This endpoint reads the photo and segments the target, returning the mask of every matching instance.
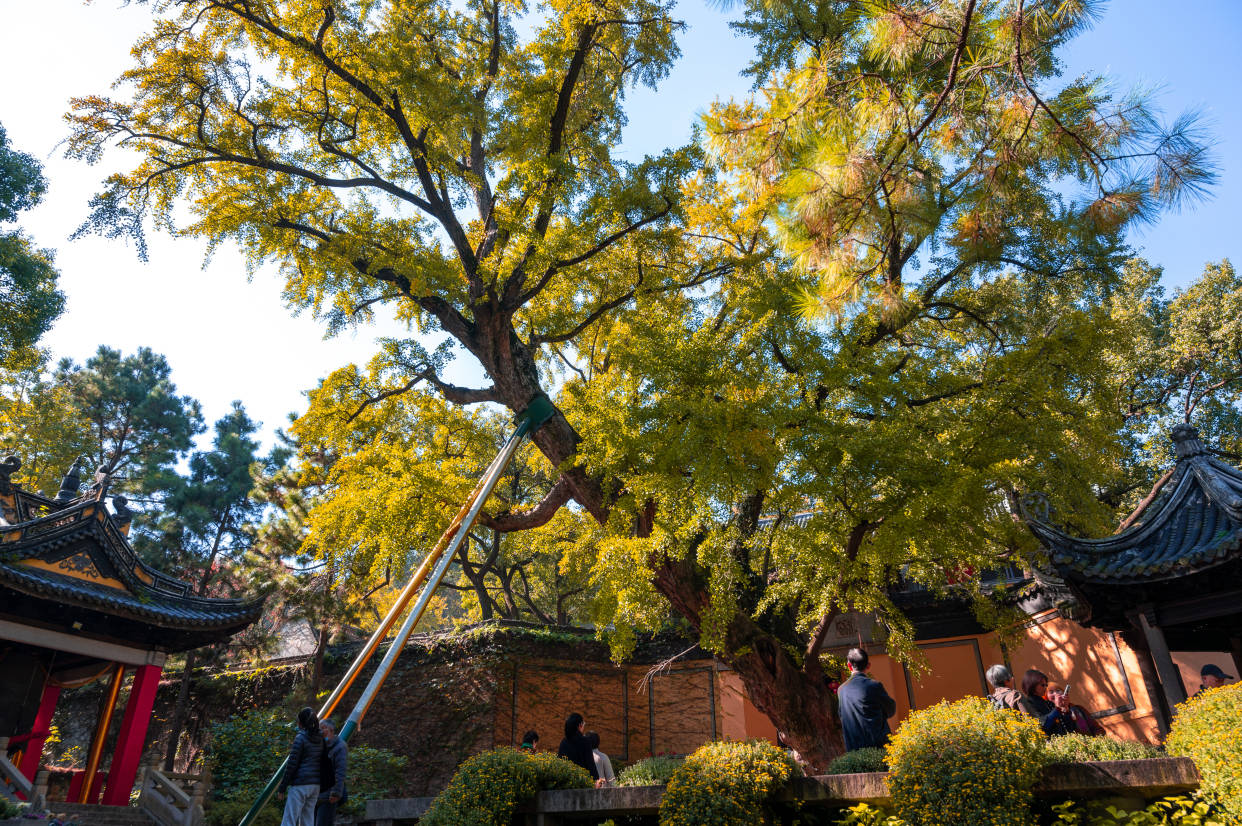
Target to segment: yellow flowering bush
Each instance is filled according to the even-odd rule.
[[[912,826],[1026,826],[1034,822],[1032,786],[1037,782],[1044,762],[1044,735],[1035,719],[1011,711],[994,709],[988,699],[971,697],[950,704],[943,703],[911,713],[887,746],[888,782],[896,814]]]
[[[423,826],[510,826],[517,806],[531,799],[537,791],[546,789],[589,788],[593,785],[590,774],[575,764],[550,754],[527,754],[508,747],[474,755],[461,764],[448,787],[437,796],[420,822]]]
[[[1177,714],[1165,744],[1169,755],[1189,757],[1194,761],[1202,778],[1201,792],[1205,799],[1214,801],[1233,822],[1242,822],[1242,684],[1235,683],[1199,693],[1177,707]]]
[[[799,770],[785,751],[767,741],[753,740],[741,742],[716,742],[705,745],[686,758],[669,779],[660,810],[660,826],[751,826],[765,822],[764,803]]]

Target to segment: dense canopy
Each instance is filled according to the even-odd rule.
[[[843,611],[878,611],[888,619],[891,649],[910,651],[911,633],[890,596],[903,578],[938,587],[1031,550],[1008,505],[1020,490],[1057,490],[1067,511],[1098,528],[1109,514],[1095,493],[1124,464],[1122,364],[1134,363],[1139,319],[1122,311],[1129,295],[1122,230],[1211,182],[1209,160],[1187,121],[1162,130],[1141,100],[1111,100],[1096,79],[1061,83],[1055,49],[1090,20],[1090,4],[1004,1],[753,3],[743,22],[761,41],[755,100],[720,106],[707,120],[709,154],[696,143],[628,164],[615,156],[626,89],[663,79],[677,53],[671,5],[639,0],[556,0],[535,10],[518,3],[163,0],[117,96],[78,99],[71,151],[92,159],[114,142],[138,151],[141,161],[99,195],[89,225],[106,233],[140,233],[151,222],[215,242],[236,241],[254,261],[280,264],[290,305],[319,313],[330,329],[365,321],[380,304],[410,323],[410,337],[387,342],[371,364],[333,373],[295,429],[304,468],[321,484],[317,530],[354,536],[368,491],[394,492],[411,466],[437,485],[427,458],[483,464],[492,424],[442,407],[494,403],[519,411],[536,393],[550,392],[558,412],[534,437],[548,483],[538,503],[489,513],[489,530],[544,529],[562,508],[593,518],[590,568],[596,621],[623,651],[635,628],[658,626],[673,612],[742,676],[751,697],[814,765],[825,765],[838,744],[820,650],[829,624]],[[409,559],[408,530],[427,512],[382,505],[355,550],[371,575]],[[487,376],[481,387],[453,386],[442,377],[449,358],[471,357]],[[791,513],[814,511],[797,531],[783,527]]]

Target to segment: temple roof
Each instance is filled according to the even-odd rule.
[[[0,613],[50,626],[67,626],[77,632],[172,652],[224,640],[254,622],[262,611],[263,601],[207,598],[194,595],[190,584],[174,579],[144,563],[136,554],[121,529],[130,517],[123,497],[113,497],[114,512],[110,513],[104,501],[107,485],[98,481],[83,497],[47,499],[8,484],[0,514]]]
[[[1172,430],[1178,463],[1158,499],[1150,506],[1141,521],[1112,536],[1100,539],[1073,538],[1026,507],[1023,512],[1029,527],[1043,543],[1056,570],[1069,582],[1121,585],[1150,583],[1178,579],[1225,564],[1242,556],[1242,472],[1208,454],[1193,427],[1182,424]]]

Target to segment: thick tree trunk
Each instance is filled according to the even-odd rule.
[[[833,696],[815,657],[800,665],[790,655],[786,646],[801,642],[765,631],[740,609],[730,622],[725,649],[717,655],[739,675],[753,704],[783,732],[787,741],[813,769],[821,770],[845,750]],[[496,394],[514,411],[520,410],[542,389],[532,353],[513,331],[508,315],[489,308],[475,305],[475,337],[466,346],[478,357],[495,383]],[[531,438],[548,460],[568,478],[575,500],[602,524],[607,520],[609,503],[601,480],[589,477],[581,466],[572,461],[581,438],[559,410]],[[710,600],[704,577],[700,576],[695,562],[655,560],[655,586],[700,634],[703,616]],[[653,522],[654,512],[641,521]]]
[[[817,660],[808,660],[799,666],[790,655],[786,646],[793,640],[785,640],[763,629],[739,610],[729,623],[724,650],[717,655],[741,677],[751,703],[773,721],[787,741],[813,770],[822,771],[836,757],[844,752],[844,744],[836,708],[836,701]],[[710,597],[694,562],[666,560],[657,565],[655,586],[698,633],[702,631],[702,617],[709,605]]]
[[[313,660],[312,675],[308,691],[308,703],[313,705],[319,691],[324,672],[324,661],[327,644],[329,637],[329,627],[325,620],[320,628]]]
[[[163,770],[167,772],[174,771],[174,767],[180,739],[183,732],[188,714],[190,687],[193,670],[197,661],[196,651],[192,651],[187,654],[183,673],[172,717],[164,759]]]

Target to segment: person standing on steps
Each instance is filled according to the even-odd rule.
[[[348,759],[346,743],[337,734],[334,723],[326,719],[320,722],[320,728],[324,741],[324,753],[320,789],[314,815],[314,826],[333,826],[337,807],[347,799],[346,782],[347,763]]]
[[[871,747],[883,747],[892,733],[887,720],[896,713],[896,702],[889,695],[881,683],[867,676],[866,672],[869,667],[869,657],[861,648],[854,648],[847,653],[846,660],[851,674],[837,691],[839,713],[846,750],[851,751]]]
[[[320,790],[321,761],[323,754],[323,738],[315,712],[308,706],[299,711],[297,719],[298,731],[291,745],[285,771],[279,787],[279,794],[286,797],[281,826],[313,826],[316,799]]]

